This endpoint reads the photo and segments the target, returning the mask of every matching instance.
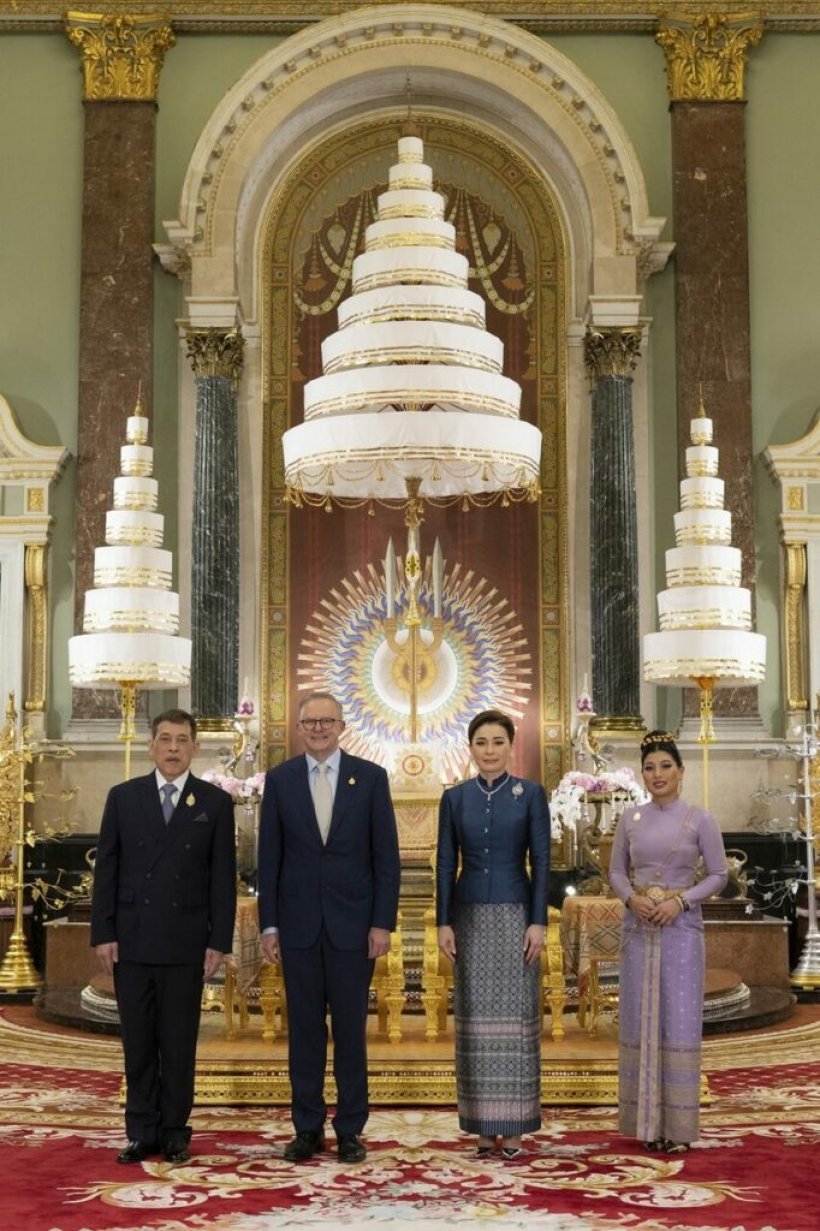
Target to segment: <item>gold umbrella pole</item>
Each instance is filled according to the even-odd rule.
[[[129,780],[131,776],[131,746],[136,734],[135,719],[137,683],[129,681],[122,681],[118,695],[121,713],[121,726],[118,739],[125,744],[125,781]]]
[[[31,959],[23,927],[25,886],[24,879],[24,854],[26,842],[25,822],[26,782],[26,764],[32,759],[30,750],[23,739],[16,738],[16,711],[14,707],[14,695],[10,693],[6,716],[7,722],[0,746],[0,812],[12,818],[16,815],[16,833],[12,843],[14,878],[13,888],[15,903],[14,926],[0,970],[0,992],[17,993],[37,990],[43,983]]]
[[[702,786],[703,806],[704,810],[708,810],[709,804],[709,745],[715,741],[715,737],[713,721],[713,701],[714,677],[696,677],[696,682],[700,691],[700,726],[698,741],[702,746]]]

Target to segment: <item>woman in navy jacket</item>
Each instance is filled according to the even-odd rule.
[[[521,1134],[540,1128],[540,957],[544,942],[548,893],[550,826],[547,798],[542,785],[512,776],[508,771],[515,731],[511,718],[499,710],[478,713],[468,728],[470,751],[479,775],[445,791],[440,804],[436,875],[439,949],[453,960],[457,1090],[460,1128],[478,1135],[477,1157],[490,1157],[500,1137],[502,1157],[513,1159],[522,1155]]]

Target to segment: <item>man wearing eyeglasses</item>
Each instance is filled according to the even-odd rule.
[[[388,952],[399,906],[400,862],[396,825],[386,772],[375,763],[347,754],[338,747],[345,726],[339,702],[330,693],[312,692],[300,702],[296,725],[306,752],[266,773],[260,824],[258,867],[258,905],[263,954],[270,963],[282,962],[288,1008],[288,1040],[294,1138],[284,1149],[287,1161],[303,1162],[324,1150],[327,1108],[324,1096],[328,1011],[333,1035],[333,1070],[337,1088],[337,1105],[333,1123],[341,1162],[361,1162],[366,1152],[360,1137],[368,1116],[366,1033],[368,994],[376,958]]]

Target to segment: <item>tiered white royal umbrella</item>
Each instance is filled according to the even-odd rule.
[[[322,343],[323,375],[304,385],[304,422],[283,434],[285,476],[290,499],[296,504],[360,503],[365,499],[402,503],[428,499],[485,502],[537,497],[540,472],[541,432],[519,418],[521,386],[502,374],[503,343],[486,330],[484,300],[468,289],[469,259],[455,251],[455,227],[444,219],[445,198],[432,189],[432,169],[425,164],[422,139],[406,134],[398,140],[398,162],[389,169],[389,189],[378,197],[377,219],[365,231],[365,251],[352,261],[352,294],[338,309],[339,329]]]
[[[643,677],[653,684],[686,687],[696,686],[700,690],[701,720],[699,739],[703,747],[703,776],[704,806],[708,806],[708,745],[715,740],[712,719],[713,692],[717,688],[759,685],[765,679],[766,637],[752,631],[751,594],[741,583],[741,551],[731,545],[731,513],[724,509],[724,481],[718,477],[719,450],[713,446],[712,420],[703,413],[691,421],[691,444],[686,451],[686,478],[680,482],[680,511],[675,514],[676,546],[666,552],[666,588],[657,595],[660,631],[643,636]]]
[[[163,548],[164,517],[157,512],[158,481],[153,478],[153,449],[147,444],[149,424],[138,399],[134,414],[127,418],[126,443],[120,449],[120,475],[114,479],[114,507],[106,513],[105,545],[94,549],[94,586],[85,595],[83,632],[69,639],[69,678],[73,687],[117,690],[122,716],[121,738],[126,750],[125,777],[130,777],[130,747],[135,733],[134,722],[137,690],[183,687],[190,683],[191,640],[178,636],[179,598],[172,586],[172,553]]]

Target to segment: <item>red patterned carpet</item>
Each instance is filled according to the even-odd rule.
[[[703,1055],[714,1100],[703,1112],[701,1142],[688,1155],[676,1158],[652,1155],[616,1133],[614,1108],[546,1108],[544,1129],[529,1141],[530,1155],[515,1163],[475,1161],[450,1109],[375,1109],[368,1124],[368,1159],[361,1165],[341,1167],[330,1153],[298,1168],[284,1162],[281,1151],[291,1132],[286,1111],[260,1108],[203,1108],[195,1113],[194,1158],[184,1167],[172,1167],[159,1160],[124,1168],[114,1158],[123,1141],[118,1042],[43,1028],[30,1011],[17,1008],[0,1014],[0,1227],[17,1231],[261,1231],[329,1225],[374,1231],[381,1225],[425,1231],[480,1225],[494,1231],[818,1231],[820,1204],[815,1181],[820,1165],[820,1013],[803,1009],[791,1028],[710,1040]]]

